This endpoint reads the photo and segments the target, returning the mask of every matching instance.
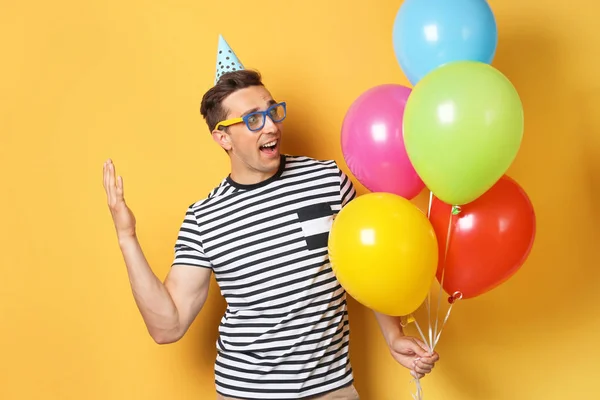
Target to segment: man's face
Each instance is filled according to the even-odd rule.
[[[267,174],[273,173],[279,167],[280,159],[280,154],[282,123],[274,123],[271,118],[266,117],[262,129],[255,131],[251,131],[244,122],[228,126],[228,133],[214,132],[213,137],[231,155],[233,167],[237,173],[253,173],[257,172]],[[228,111],[227,119],[242,117],[254,111],[265,111],[276,102],[267,89],[262,86],[253,86],[234,92],[223,101],[223,108]]]

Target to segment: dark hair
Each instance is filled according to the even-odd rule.
[[[204,94],[201,103],[200,112],[207,124],[210,132],[214,130],[218,122],[226,119],[228,111],[223,108],[222,103],[225,98],[238,90],[253,86],[263,86],[261,75],[258,71],[246,70],[239,70],[225,73],[221,76],[215,85]]]

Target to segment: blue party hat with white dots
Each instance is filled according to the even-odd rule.
[[[217,54],[216,66],[215,85],[220,77],[225,73],[238,70],[242,70],[245,68],[236,55],[225,40],[222,35],[219,35],[218,49]]]

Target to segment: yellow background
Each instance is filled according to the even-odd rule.
[[[228,158],[211,140],[198,111],[201,96],[213,83],[217,36],[221,32],[247,67],[260,69],[275,96],[289,103],[284,152],[337,159],[345,169],[339,143],[340,126],[346,109],[361,92],[380,83],[407,83],[393,55],[391,36],[393,20],[401,1],[272,1],[84,1],[24,2],[3,0],[0,13],[0,171],[2,219],[0,225],[0,399],[214,399],[212,368],[217,327],[224,305],[214,284],[207,304],[185,338],[176,344],[161,347],[150,340],[133,301],[102,188],[102,162],[112,156],[124,178],[127,199],[136,214],[141,241],[151,265],[162,279],[168,271],[177,231],[187,205],[205,195],[228,171]],[[512,80],[525,102],[526,130],[522,148],[509,173],[525,188],[535,205],[538,218],[537,241],[528,262],[514,278],[486,296],[458,303],[438,347],[442,359],[431,376],[423,381],[426,400],[598,399],[598,323],[600,164],[600,80],[597,73],[600,32],[594,27],[600,7],[593,1],[565,2],[493,0],[501,38],[494,64]],[[370,311],[351,301],[352,354],[358,388],[365,400],[410,399],[413,388],[408,373],[390,358]],[[425,195],[416,202],[425,206]]]

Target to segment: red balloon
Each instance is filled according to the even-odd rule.
[[[529,255],[534,241],[536,226],[536,219],[532,203],[523,189],[511,178],[505,175],[488,191],[472,202],[462,206],[459,214],[453,216],[451,206],[434,197],[431,208],[430,219],[436,233],[439,245],[439,262],[437,274],[438,281],[442,281],[442,269],[444,269],[443,286],[447,294],[461,293],[463,299],[475,297],[491,290],[503,283],[515,274],[521,267]],[[448,233],[448,226],[451,216],[452,220],[450,231],[448,252],[444,263]]]

